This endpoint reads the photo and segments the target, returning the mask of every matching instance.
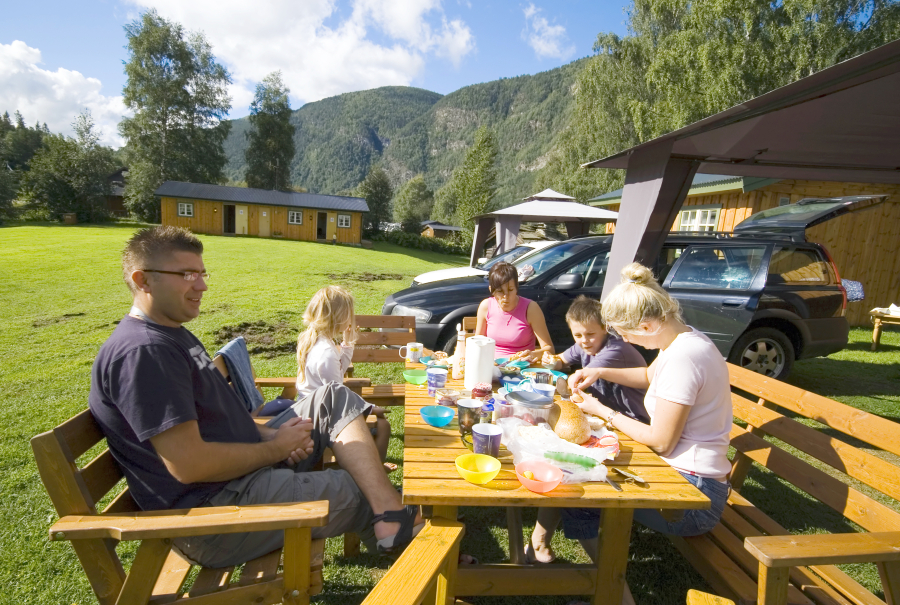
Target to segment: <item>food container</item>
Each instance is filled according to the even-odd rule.
[[[435,392],[435,404],[451,407],[455,407],[457,402],[460,398],[460,392],[453,389],[448,389],[437,389]]]
[[[456,458],[456,467],[459,473],[465,480],[475,484],[485,484],[493,480],[500,471],[501,465],[499,460],[488,455],[471,453],[472,454],[464,454]]]
[[[551,491],[557,487],[563,478],[563,472],[558,468],[548,463],[538,460],[531,460],[521,462],[515,466],[515,472],[521,484],[531,491],[539,493],[545,493]],[[529,472],[534,478],[529,478],[525,476],[525,472]]]
[[[435,427],[441,427],[445,426],[451,422],[456,412],[451,408],[435,405],[437,406],[428,406],[421,408],[420,413],[424,421],[428,424]]]
[[[526,391],[515,391],[507,394],[505,404],[501,404],[500,417],[517,417],[535,426],[541,422],[547,422],[553,405],[553,400],[538,393]]]

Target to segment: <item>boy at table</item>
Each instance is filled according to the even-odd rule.
[[[566,320],[576,343],[557,357],[546,353],[541,360],[546,367],[552,363],[555,370],[573,366],[588,368],[602,367],[617,368],[646,367],[646,362],[635,348],[615,335],[608,332],[602,319],[602,306],[600,302],[582,295],[574,300],[566,314]],[[649,416],[644,406],[645,390],[628,387],[602,379],[583,389],[613,410],[645,423],[649,423]],[[555,560],[550,545],[553,534],[560,522],[561,512],[559,508],[540,508],[531,542],[526,548],[526,557],[529,561],[547,563]],[[585,537],[579,528],[571,527],[568,518],[564,526],[567,538],[578,539]]]

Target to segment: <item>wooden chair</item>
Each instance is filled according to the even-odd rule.
[[[735,603],[731,600],[695,590],[689,590],[688,592],[686,601],[687,605],[735,605]]]
[[[413,605],[433,603],[437,605],[445,605],[447,601],[447,586],[455,584],[460,542],[465,532],[463,524],[445,519],[435,518],[427,522],[426,526],[406,548],[397,561],[383,577],[364,601],[362,605]]]
[[[356,315],[357,325],[361,330],[351,361],[355,363],[399,363],[403,361],[396,349],[382,348],[384,346],[400,346],[416,341],[415,318],[410,316]],[[382,407],[403,406],[405,402],[405,388],[403,384],[386,384],[372,385],[370,378],[357,378],[353,376],[354,368],[352,364],[345,379],[345,384],[369,402]],[[257,387],[283,387],[282,396],[296,398],[295,381],[295,377],[256,378]]]
[[[204,507],[180,510],[140,511],[127,488],[112,499],[109,505],[99,512],[96,504],[116,489],[124,475],[107,448],[79,469],[77,459],[106,439],[88,409],[51,430],[36,436],[31,441],[40,476],[60,518],[50,529],[50,540],[71,542],[100,605],[159,605],[172,602],[233,605],[245,603],[249,605],[283,603],[295,605],[309,603],[309,597],[321,592],[324,540],[312,540],[310,528],[328,523],[328,501],[237,507]],[[172,538],[264,530],[285,530],[284,551],[276,551],[250,561],[243,566],[239,578],[233,578],[234,568],[201,568],[185,594],[185,585],[193,567],[173,549]],[[142,541],[130,569],[127,574],[115,550],[118,541]],[[276,573],[283,557],[284,574]]]

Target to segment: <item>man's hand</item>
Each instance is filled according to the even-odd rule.
[[[583,391],[603,377],[601,376],[603,368],[583,368],[575,372],[569,377],[568,382],[569,387],[571,391],[579,390]]]
[[[284,459],[287,464],[293,465],[305,459],[313,452],[314,444],[311,435],[313,424],[311,419],[291,418],[279,427],[274,436],[273,441],[284,454]]]

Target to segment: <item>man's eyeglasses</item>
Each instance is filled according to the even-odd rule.
[[[198,278],[202,278],[205,282],[209,282],[210,274],[206,272],[186,271],[168,271],[162,270],[140,269],[145,272],[152,272],[164,274],[178,275],[182,276],[184,280],[192,282],[197,280]]]

